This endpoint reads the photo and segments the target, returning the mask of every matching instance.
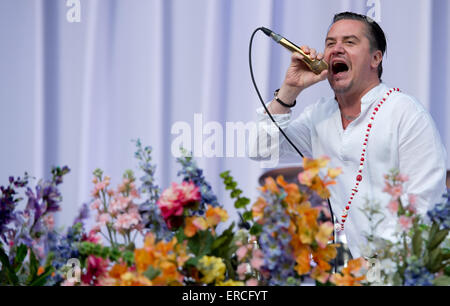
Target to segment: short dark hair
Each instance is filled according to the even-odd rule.
[[[367,16],[351,12],[343,12],[335,15],[333,19],[333,24],[341,20],[358,20],[362,22],[366,25],[368,39],[369,39],[371,51],[379,50],[382,52],[382,56],[384,56],[387,46],[386,38],[384,32],[381,28],[376,21]],[[378,67],[378,76],[380,79],[383,72],[382,61],[381,61]]]

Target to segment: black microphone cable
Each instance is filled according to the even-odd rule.
[[[257,93],[259,99],[263,107],[271,120],[279,130],[280,132],[299,155],[303,158],[305,156],[301,152],[289,138],[286,134],[277,123],[268,109],[263,99],[256,83],[253,70],[252,59],[252,49],[253,41],[255,34],[259,31],[263,31],[267,36],[266,28],[260,27],[253,31],[250,39],[249,48],[249,65],[251,77],[252,82]],[[329,197],[327,200],[330,212],[333,225],[333,244],[336,244],[335,237],[335,225],[334,216]],[[334,269],[336,274],[337,270],[337,257],[336,255]]]

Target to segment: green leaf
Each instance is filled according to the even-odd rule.
[[[214,242],[214,238],[209,231],[198,231],[197,234],[188,241],[188,246],[191,252],[197,257],[201,257],[210,253],[212,244]]]
[[[258,223],[254,223],[252,227],[251,227],[249,232],[250,232],[251,235],[256,235],[256,236],[260,234],[262,231],[262,226]]]
[[[436,248],[430,252],[429,255],[428,261],[426,267],[431,271],[432,271],[434,266],[439,262],[440,250],[439,248]]]
[[[231,171],[223,171],[225,172],[220,173],[220,177],[224,179],[229,176],[230,172]]]
[[[22,244],[17,248],[16,256],[14,260],[14,270],[16,274],[20,269],[22,266],[22,264],[27,254],[28,249],[26,245]]]
[[[240,208],[245,208],[250,202],[251,201],[247,198],[243,197],[244,198],[239,198],[235,203],[235,208],[239,209]]]
[[[444,270],[445,275],[450,276],[450,265],[447,265]]]
[[[436,234],[439,229],[439,224],[435,222],[434,221],[430,230],[428,241],[427,248],[430,249],[429,246],[432,240],[434,240]]]
[[[212,243],[211,250],[213,251],[218,248],[222,246],[228,239],[228,237],[226,236],[222,236],[218,238]]]
[[[249,221],[253,220],[253,215],[252,211],[247,211],[243,213],[243,218],[245,221]]]
[[[44,286],[47,281],[48,276],[52,273],[54,268],[51,266],[47,266],[44,271],[43,273],[30,283],[30,286]]]
[[[437,231],[433,238],[433,239],[430,240],[428,248],[430,250],[432,250],[439,246],[445,239],[447,236],[449,232],[449,230],[445,229],[443,230]]]
[[[437,278],[433,281],[433,285],[438,286],[450,286],[450,276],[444,275],[441,276]]]
[[[242,190],[238,189],[236,189],[232,191],[230,196],[232,197],[230,198],[237,198],[242,194]]]
[[[413,249],[414,254],[418,257],[422,256],[421,255],[422,249],[422,243],[423,241],[421,233],[418,229],[414,233],[412,241]]]
[[[9,259],[7,255],[1,247],[0,248],[0,260],[2,264],[2,270],[5,270],[6,273],[5,273],[10,282],[10,284],[14,285],[18,285],[19,281],[17,276],[14,270],[10,264]]]
[[[186,261],[185,265],[190,266],[196,266],[198,264],[199,258],[197,257],[190,257],[192,258],[188,258],[190,259]]]
[[[175,237],[176,237],[178,243],[181,243],[187,238],[185,234],[184,233],[184,229],[185,228],[181,227],[180,228],[179,227],[175,233]]]
[[[29,284],[33,282],[33,280],[37,278],[37,272],[39,267],[39,263],[32,249],[29,249],[30,260],[29,267],[29,277],[28,277],[26,282]]]
[[[158,269],[156,269],[151,266],[149,266],[149,267],[143,274],[150,280],[152,280],[161,274],[161,271]]]

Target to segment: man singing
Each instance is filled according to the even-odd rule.
[[[386,39],[383,31],[378,24],[366,16],[347,12],[335,15],[326,37],[324,55],[304,45],[301,49],[313,59],[324,59],[330,67],[317,76],[301,61],[302,54],[294,53],[283,83],[268,107],[280,127],[306,157],[315,158],[326,156],[330,158],[330,167],[341,167],[343,172],[337,179],[337,184],[330,187],[332,210],[336,216],[337,230],[344,232],[353,258],[361,256],[361,249],[365,243],[363,233],[370,231],[367,219],[360,210],[366,201],[379,202],[384,209],[390,200],[390,195],[383,192],[385,186],[384,177],[392,168],[409,177],[405,185],[403,203],[407,203],[409,194],[415,194],[417,211],[423,215],[433,205],[441,201],[446,189],[446,153],[437,130],[430,115],[416,99],[398,90],[389,87],[381,81],[383,56],[386,49]],[[317,103],[306,108],[298,118],[291,120],[291,108],[302,91],[326,78],[334,92],[334,97],[320,99]],[[279,133],[278,129],[268,128],[274,125],[262,107],[257,112],[259,121],[258,138],[251,147],[255,151],[262,137],[280,137],[278,149],[282,159],[291,156],[299,156],[283,136],[273,133]],[[397,227],[396,218],[385,209],[385,217],[378,228],[377,236],[392,240]],[[260,155],[268,154],[260,151]]]

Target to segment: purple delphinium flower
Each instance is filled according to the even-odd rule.
[[[74,219],[73,225],[75,225],[78,223],[80,223],[84,225],[84,221],[89,218],[89,214],[90,210],[88,204],[86,203],[85,202],[79,210],[78,216]]]
[[[436,204],[432,209],[427,212],[428,217],[434,222],[439,223],[443,226],[444,229],[450,229],[450,194],[447,194],[443,196],[446,200],[442,203]]]
[[[28,175],[25,173],[24,179],[11,177],[9,177],[9,186],[0,186],[1,195],[0,198],[0,244],[4,243],[9,244],[9,240],[8,237],[14,236],[13,229],[9,228],[10,223],[20,223],[20,212],[16,211],[17,203],[22,200],[18,195],[16,188],[21,188],[25,187],[28,183]]]
[[[139,191],[142,195],[146,195],[145,201],[139,207],[139,211],[145,228],[154,233],[158,239],[170,240],[172,238],[173,234],[168,228],[162,216],[159,208],[156,203],[159,197],[161,192],[160,188],[156,185],[154,176],[155,174],[156,166],[151,163],[152,160],[151,155],[152,150],[150,146],[143,147],[139,139],[136,141],[137,151],[135,152],[135,156],[139,161],[139,167],[145,174],[140,178],[141,184]]]
[[[282,204],[282,196],[264,194],[268,203],[272,203],[271,205],[267,205],[264,210],[264,218],[265,222],[262,228],[262,232],[259,237],[259,244],[262,252],[264,253],[265,263],[262,269],[270,277],[266,280],[269,285],[292,285],[291,279],[296,276],[294,268],[296,263],[292,255],[292,251],[290,245],[291,237],[288,231],[290,220]]]
[[[433,274],[428,271],[427,268],[420,264],[420,262],[415,262],[408,265],[404,273],[404,278],[405,280],[404,285],[407,286],[432,286],[434,278]]]
[[[55,273],[51,280],[52,284],[56,284],[60,283],[64,280],[63,273],[61,270],[67,263],[69,259],[74,258],[78,258],[80,255],[78,249],[78,243],[82,241],[84,232],[83,226],[81,222],[76,222],[73,226],[68,228],[66,234],[62,235],[54,231],[49,232],[47,236],[47,251],[52,254],[52,265],[55,269]]]
[[[69,167],[60,168],[56,167],[52,169],[53,177],[51,181],[40,180],[34,190],[27,186],[29,177],[26,175],[24,180],[9,178],[10,185],[7,187],[0,187],[1,193],[0,204],[0,241],[3,241],[9,248],[9,257],[14,259],[16,246],[24,244],[31,248],[38,247],[40,251],[46,243],[45,238],[49,230],[44,220],[44,216],[58,211],[61,200],[61,195],[56,186],[62,183],[63,175],[69,172]],[[27,199],[27,205],[23,211],[16,210],[16,204],[23,199],[16,196],[18,192],[14,188],[26,188],[25,195]]]
[[[183,177],[183,181],[187,182],[191,181],[198,187],[201,194],[201,201],[199,209],[198,214],[202,215],[206,209],[208,204],[215,207],[220,205],[215,194],[213,193],[212,188],[205,178],[203,174],[203,170],[198,167],[195,161],[186,151],[187,150],[182,149],[183,157],[177,158],[177,162],[183,167],[176,175]]]

